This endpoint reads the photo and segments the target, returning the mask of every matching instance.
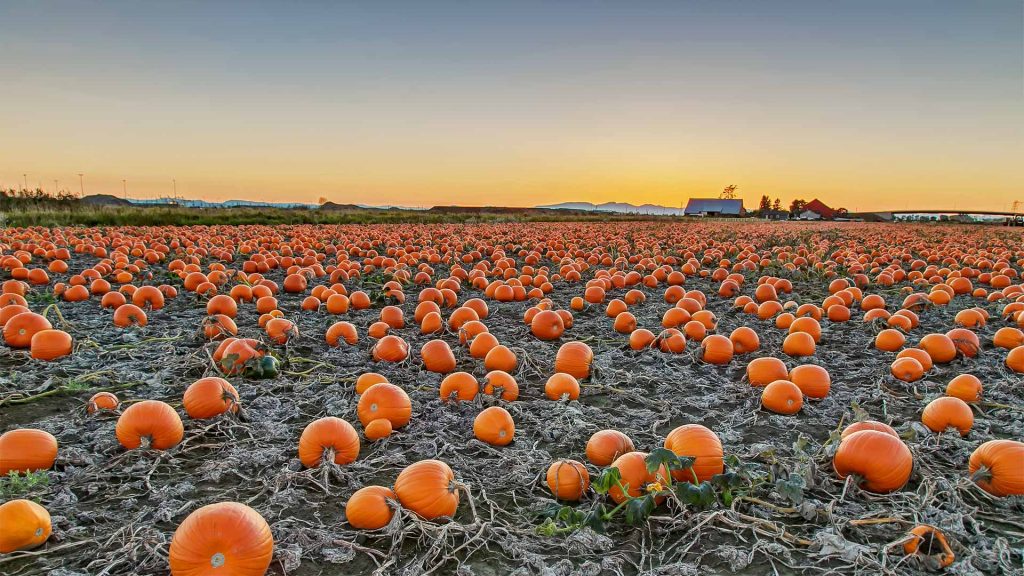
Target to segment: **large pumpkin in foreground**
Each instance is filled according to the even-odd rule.
[[[4,554],[20,550],[31,550],[41,545],[49,538],[52,529],[50,516],[47,510],[38,504],[29,500],[20,499],[6,502],[0,505],[0,553]]]
[[[12,472],[25,473],[41,470],[48,470],[53,467],[58,451],[58,443],[55,437],[46,431],[28,428],[10,430],[0,436],[0,476],[5,476]]]
[[[453,471],[446,463],[438,460],[423,460],[406,467],[398,476],[394,485],[394,490],[402,506],[410,510],[425,519],[431,520],[441,517],[453,517],[456,513],[460,498]]]
[[[996,496],[1024,495],[1024,443],[1011,440],[991,440],[980,445],[971,455],[969,459],[969,471],[974,481],[984,490]]]
[[[263,576],[271,563],[273,552],[273,538],[268,524],[259,513],[243,504],[235,502],[222,502],[201,507],[190,514],[178,527],[170,544],[169,555],[170,572],[172,576]]]

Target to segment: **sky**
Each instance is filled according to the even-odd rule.
[[[145,198],[172,195],[211,200],[243,199],[418,206],[458,204],[524,206],[570,201],[650,203],[677,206],[690,197],[713,197],[733,183],[749,208],[762,196],[813,199],[854,211],[894,209],[1006,209],[1024,197],[1024,5],[1020,0],[948,1],[566,1],[186,2],[9,1],[0,4],[0,186],[79,190],[79,172],[86,192]]]

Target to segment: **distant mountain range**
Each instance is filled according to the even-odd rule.
[[[189,208],[262,208],[344,210],[360,209],[381,210],[397,209],[404,210],[426,210],[422,208],[394,206],[374,206],[358,204],[336,204],[332,202],[328,202],[322,205],[303,203],[287,203],[241,200],[230,200],[219,202],[179,198],[127,199],[107,194],[97,194],[84,196],[82,200],[85,204],[111,206],[179,206]]]
[[[537,206],[537,208],[550,209],[575,210],[638,214],[655,215],[683,215],[683,209],[679,208],[650,204],[635,205],[627,203],[610,202],[601,204],[595,204],[588,202],[566,202],[564,203]]]

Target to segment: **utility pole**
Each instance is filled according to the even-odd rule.
[[[80,181],[80,197],[84,197],[84,184],[83,173],[78,173],[78,174]]]
[[[55,179],[54,182],[55,185],[54,192],[55,195],[59,194],[59,181]]]
[[[126,179],[122,179],[123,187],[123,196],[125,201],[127,201],[127,190]]]
[[[176,181],[176,179],[172,179],[173,191],[173,197],[177,203]]]
[[[27,174],[23,174],[24,184],[23,190],[24,189],[26,192],[28,189],[27,178]]]

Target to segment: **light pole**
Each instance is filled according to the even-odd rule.
[[[28,190],[27,179],[27,174],[23,174],[24,184],[24,185],[23,189],[26,191]]]
[[[59,181],[55,179],[54,182],[55,186],[54,190],[54,194],[57,195],[59,192]]]
[[[126,202],[127,200],[127,190],[126,179],[122,179],[123,187],[123,196]]]
[[[84,197],[84,186],[83,173],[78,173],[78,174],[80,181],[80,197]]]
[[[173,192],[173,196],[177,201],[176,183],[176,179],[172,179]]]

